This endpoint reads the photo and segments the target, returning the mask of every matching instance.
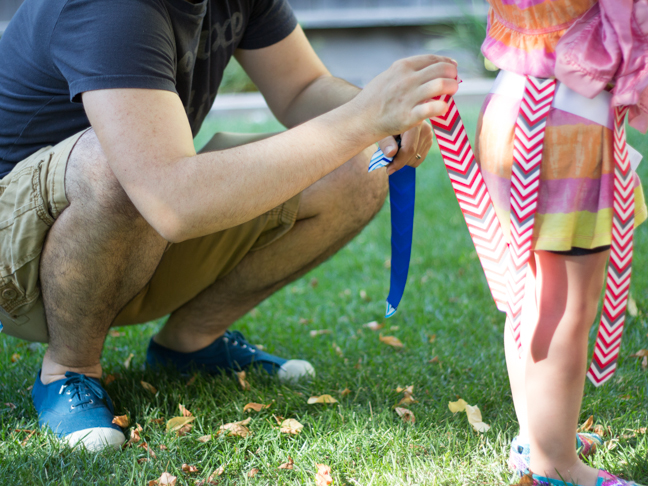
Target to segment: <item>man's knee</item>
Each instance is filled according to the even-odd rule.
[[[350,213],[354,214],[356,223],[362,225],[367,224],[380,210],[384,204],[388,191],[388,179],[385,170],[378,170],[371,173],[367,172],[370,159],[375,151],[375,147],[371,146],[348,162],[351,166],[348,176],[345,181],[345,200],[348,204],[347,209]]]
[[[132,203],[111,169],[106,156],[93,130],[90,130],[80,138],[69,156],[65,179],[66,193],[70,206],[78,206],[94,218],[100,213],[104,221],[114,218],[134,221],[142,218]]]

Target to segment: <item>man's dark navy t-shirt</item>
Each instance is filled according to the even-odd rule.
[[[215,99],[224,69],[236,48],[255,49],[269,46],[287,37],[296,27],[296,19],[286,0],[203,0],[195,4],[185,0],[26,0],[11,21],[0,41],[0,178],[9,173],[15,164],[44,146],[53,145],[90,126],[81,103],[81,92],[117,88],[143,88],[173,91],[179,95],[195,136]]]

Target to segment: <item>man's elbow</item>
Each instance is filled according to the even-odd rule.
[[[170,210],[167,210],[147,218],[150,225],[161,237],[170,243],[179,243],[185,241],[194,237],[190,227],[187,223],[187,219],[176,213]]]

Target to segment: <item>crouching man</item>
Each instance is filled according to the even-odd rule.
[[[40,423],[72,445],[80,441],[90,450],[120,445],[125,438],[113,421],[112,402],[100,384],[102,347],[110,327],[143,323],[170,314],[168,321],[150,343],[146,358],[150,366],[197,367],[209,372],[244,368],[254,363],[285,380],[314,372],[309,362],[272,356],[250,345],[240,333],[226,331],[233,323],[268,296],[330,257],[361,231],[382,206],[387,188],[387,171],[366,172],[376,141],[389,156],[397,151],[393,135],[402,134],[402,147],[388,171],[419,163],[431,146],[431,129],[422,120],[446,112],[446,105],[430,98],[457,91],[455,64],[444,58],[423,55],[398,62],[362,90],[331,76],[309,45],[286,0],[25,0],[0,41],[0,318],[5,334],[49,344],[32,392]],[[237,58],[288,131],[272,136],[217,134],[198,155],[192,142],[215,98],[226,65],[233,55]]]

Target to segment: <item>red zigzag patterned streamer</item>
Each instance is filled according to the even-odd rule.
[[[509,255],[507,279],[507,324],[513,335],[520,355],[522,350],[521,335],[521,320],[527,270],[533,241],[535,214],[537,207],[546,120],[550,110],[556,86],[555,80],[527,77],[524,94],[521,103],[515,128],[510,199],[510,232]]]
[[[594,354],[587,376],[594,385],[599,386],[611,378],[616,369],[625,320],[625,316],[630,285],[633,248],[634,216],[634,179],[627,148],[624,122],[628,107],[616,107],[615,112],[614,149],[615,168],[614,173],[613,220],[610,259],[608,269],[605,296]]]
[[[556,85],[555,81],[528,77],[515,129],[514,160],[511,181],[511,244],[506,243],[491,200],[454,101],[450,96],[438,97],[450,106],[445,116],[430,118],[447,171],[498,309],[507,312],[507,323],[521,352],[520,328],[525,279],[531,250],[535,212],[537,208],[538,194],[546,118],[550,110]],[[597,387],[610,379],[616,368],[623,329],[630,283],[634,221],[634,181],[627,150],[624,122],[627,107],[615,109],[614,155],[615,164],[612,245],[604,304],[593,360],[588,372],[589,378]]]
[[[463,124],[454,101],[450,96],[444,95],[438,99],[446,102],[449,108],[444,116],[430,118],[447,171],[481,263],[492,295],[499,310],[506,311],[507,306],[506,291],[506,264],[508,257],[508,248],[502,230],[489,194],[476,161]]]

